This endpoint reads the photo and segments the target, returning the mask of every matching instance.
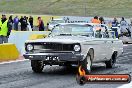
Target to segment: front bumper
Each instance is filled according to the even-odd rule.
[[[77,54],[69,52],[70,53],[40,53],[30,54],[26,54],[22,55],[26,58],[24,59],[37,60],[50,61],[58,61],[56,62],[65,61],[82,61],[84,56],[85,55],[79,54]]]

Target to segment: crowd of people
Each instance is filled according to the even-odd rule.
[[[5,14],[3,14],[1,19],[0,22],[0,44],[2,43],[6,43],[8,42],[8,38],[10,34],[12,29],[15,29],[13,30],[18,31],[18,29],[21,31],[33,31],[34,27],[34,19],[31,15],[30,17],[25,16],[21,16],[21,18],[20,18],[17,16],[13,18],[12,14],[11,16],[9,16],[8,20]],[[114,18],[110,23],[111,23],[111,27],[115,27],[120,26],[121,30],[121,33],[125,33],[130,36],[131,36],[132,24],[132,20],[130,20],[131,23],[130,24],[126,21],[124,17],[122,17],[120,21],[120,22],[116,19],[118,18]],[[92,20],[91,18],[91,23],[104,24],[106,24],[106,20],[102,17],[95,16]],[[38,30],[39,31],[44,31],[45,29],[44,23],[41,17],[38,17],[37,22],[38,20],[38,26],[37,24]]]
[[[132,27],[132,19],[130,19],[130,25],[127,20],[126,22],[126,20],[123,16],[119,22],[117,19],[118,18],[115,18],[111,21],[109,21],[110,26],[111,24],[111,29],[112,27],[121,27],[120,28],[121,34],[125,35],[129,37],[131,37]],[[98,16],[95,16],[92,20],[91,18],[91,23],[104,24],[106,24],[106,22],[104,18],[102,17],[98,18]],[[114,31],[117,31],[116,29],[114,30],[114,28],[113,28],[113,32]]]
[[[21,16],[20,20],[17,15],[14,19],[12,19],[12,24],[14,24],[14,30],[18,31],[18,26],[20,22],[21,31],[33,31],[34,25],[33,23],[34,21],[33,17],[31,15],[29,18],[26,16]],[[40,31],[44,31],[44,23],[42,19],[40,18],[42,17],[38,17],[37,21],[38,19],[38,25],[37,26],[39,30]],[[12,18],[12,16],[10,17]]]
[[[109,21],[111,22],[111,26],[113,27],[117,27],[120,23],[120,26],[128,26],[129,25],[127,21],[126,21],[124,17],[122,17],[120,21],[120,22],[116,19],[118,18],[114,18],[113,21]],[[105,19],[102,17],[98,18],[100,17],[96,16],[92,19],[91,18],[91,23],[105,24],[106,24]],[[132,19],[131,22],[132,24]]]
[[[0,21],[0,44],[5,43],[9,42],[8,41],[8,39],[12,29],[15,29],[13,30],[18,31],[19,27],[19,22],[20,24],[20,30],[23,31],[33,31],[34,25],[33,21],[34,23],[34,20],[32,16],[29,17],[29,18],[26,16],[21,16],[20,20],[17,15],[13,20],[13,16],[12,15],[7,18],[8,17],[4,14],[2,14],[2,17]],[[44,29],[45,29],[43,20],[40,18],[42,17],[38,17],[38,23],[37,28],[38,26],[38,31],[44,31]]]

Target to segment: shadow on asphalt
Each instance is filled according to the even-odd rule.
[[[132,43],[132,42],[130,42],[128,43],[122,45],[131,45]]]
[[[49,76],[55,76],[56,75],[58,76],[61,75],[59,76],[64,75],[76,75],[78,72],[78,68],[76,67],[72,67],[68,68],[70,67],[66,67],[60,66],[62,67],[58,66],[50,66],[52,67],[44,68],[44,69],[42,73],[38,73],[41,75],[49,75],[47,76],[51,75]],[[113,68],[109,69],[108,70],[105,66],[95,65],[92,67],[92,71],[91,74],[103,74],[107,73],[107,74],[111,73],[112,70],[116,70],[118,67],[117,66]],[[36,73],[35,73],[33,74],[38,74]]]
[[[40,74],[49,75],[49,74],[52,75],[73,75],[77,74],[78,70],[77,67],[71,67],[57,66],[52,66],[52,67],[42,70],[44,71]]]

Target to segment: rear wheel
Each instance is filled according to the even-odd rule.
[[[43,69],[44,66],[43,61],[39,60],[31,60],[31,64],[32,70],[36,73],[41,73]]]
[[[106,68],[113,68],[115,66],[116,60],[116,54],[114,53],[111,58],[110,60],[105,62],[106,66]]]
[[[92,63],[91,56],[89,55],[88,54],[82,63],[82,66],[86,73],[87,74],[91,73]]]

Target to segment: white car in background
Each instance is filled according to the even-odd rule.
[[[57,25],[60,23],[65,23],[65,21],[61,18],[57,18],[59,19],[54,19],[49,22],[48,25],[48,29],[51,30]]]
[[[34,40],[27,40],[25,44],[25,48],[26,52],[24,55],[24,56],[26,59],[30,59],[31,61],[32,70],[35,72],[42,72],[44,66],[47,65],[58,65],[62,66],[77,65],[77,66],[81,65],[82,67],[86,72],[86,73],[90,73],[91,71],[92,63],[103,62],[105,63],[107,68],[111,68],[115,65],[117,57],[121,55],[123,51],[123,45],[122,41],[118,39],[113,37],[112,33],[107,31],[107,29],[104,30],[106,31],[101,31],[105,29],[101,27],[100,25],[100,30],[95,31],[95,26],[99,26],[98,24],[93,24],[95,25],[88,23],[62,23],[64,24],[60,24],[53,29],[51,33],[47,38]]]

